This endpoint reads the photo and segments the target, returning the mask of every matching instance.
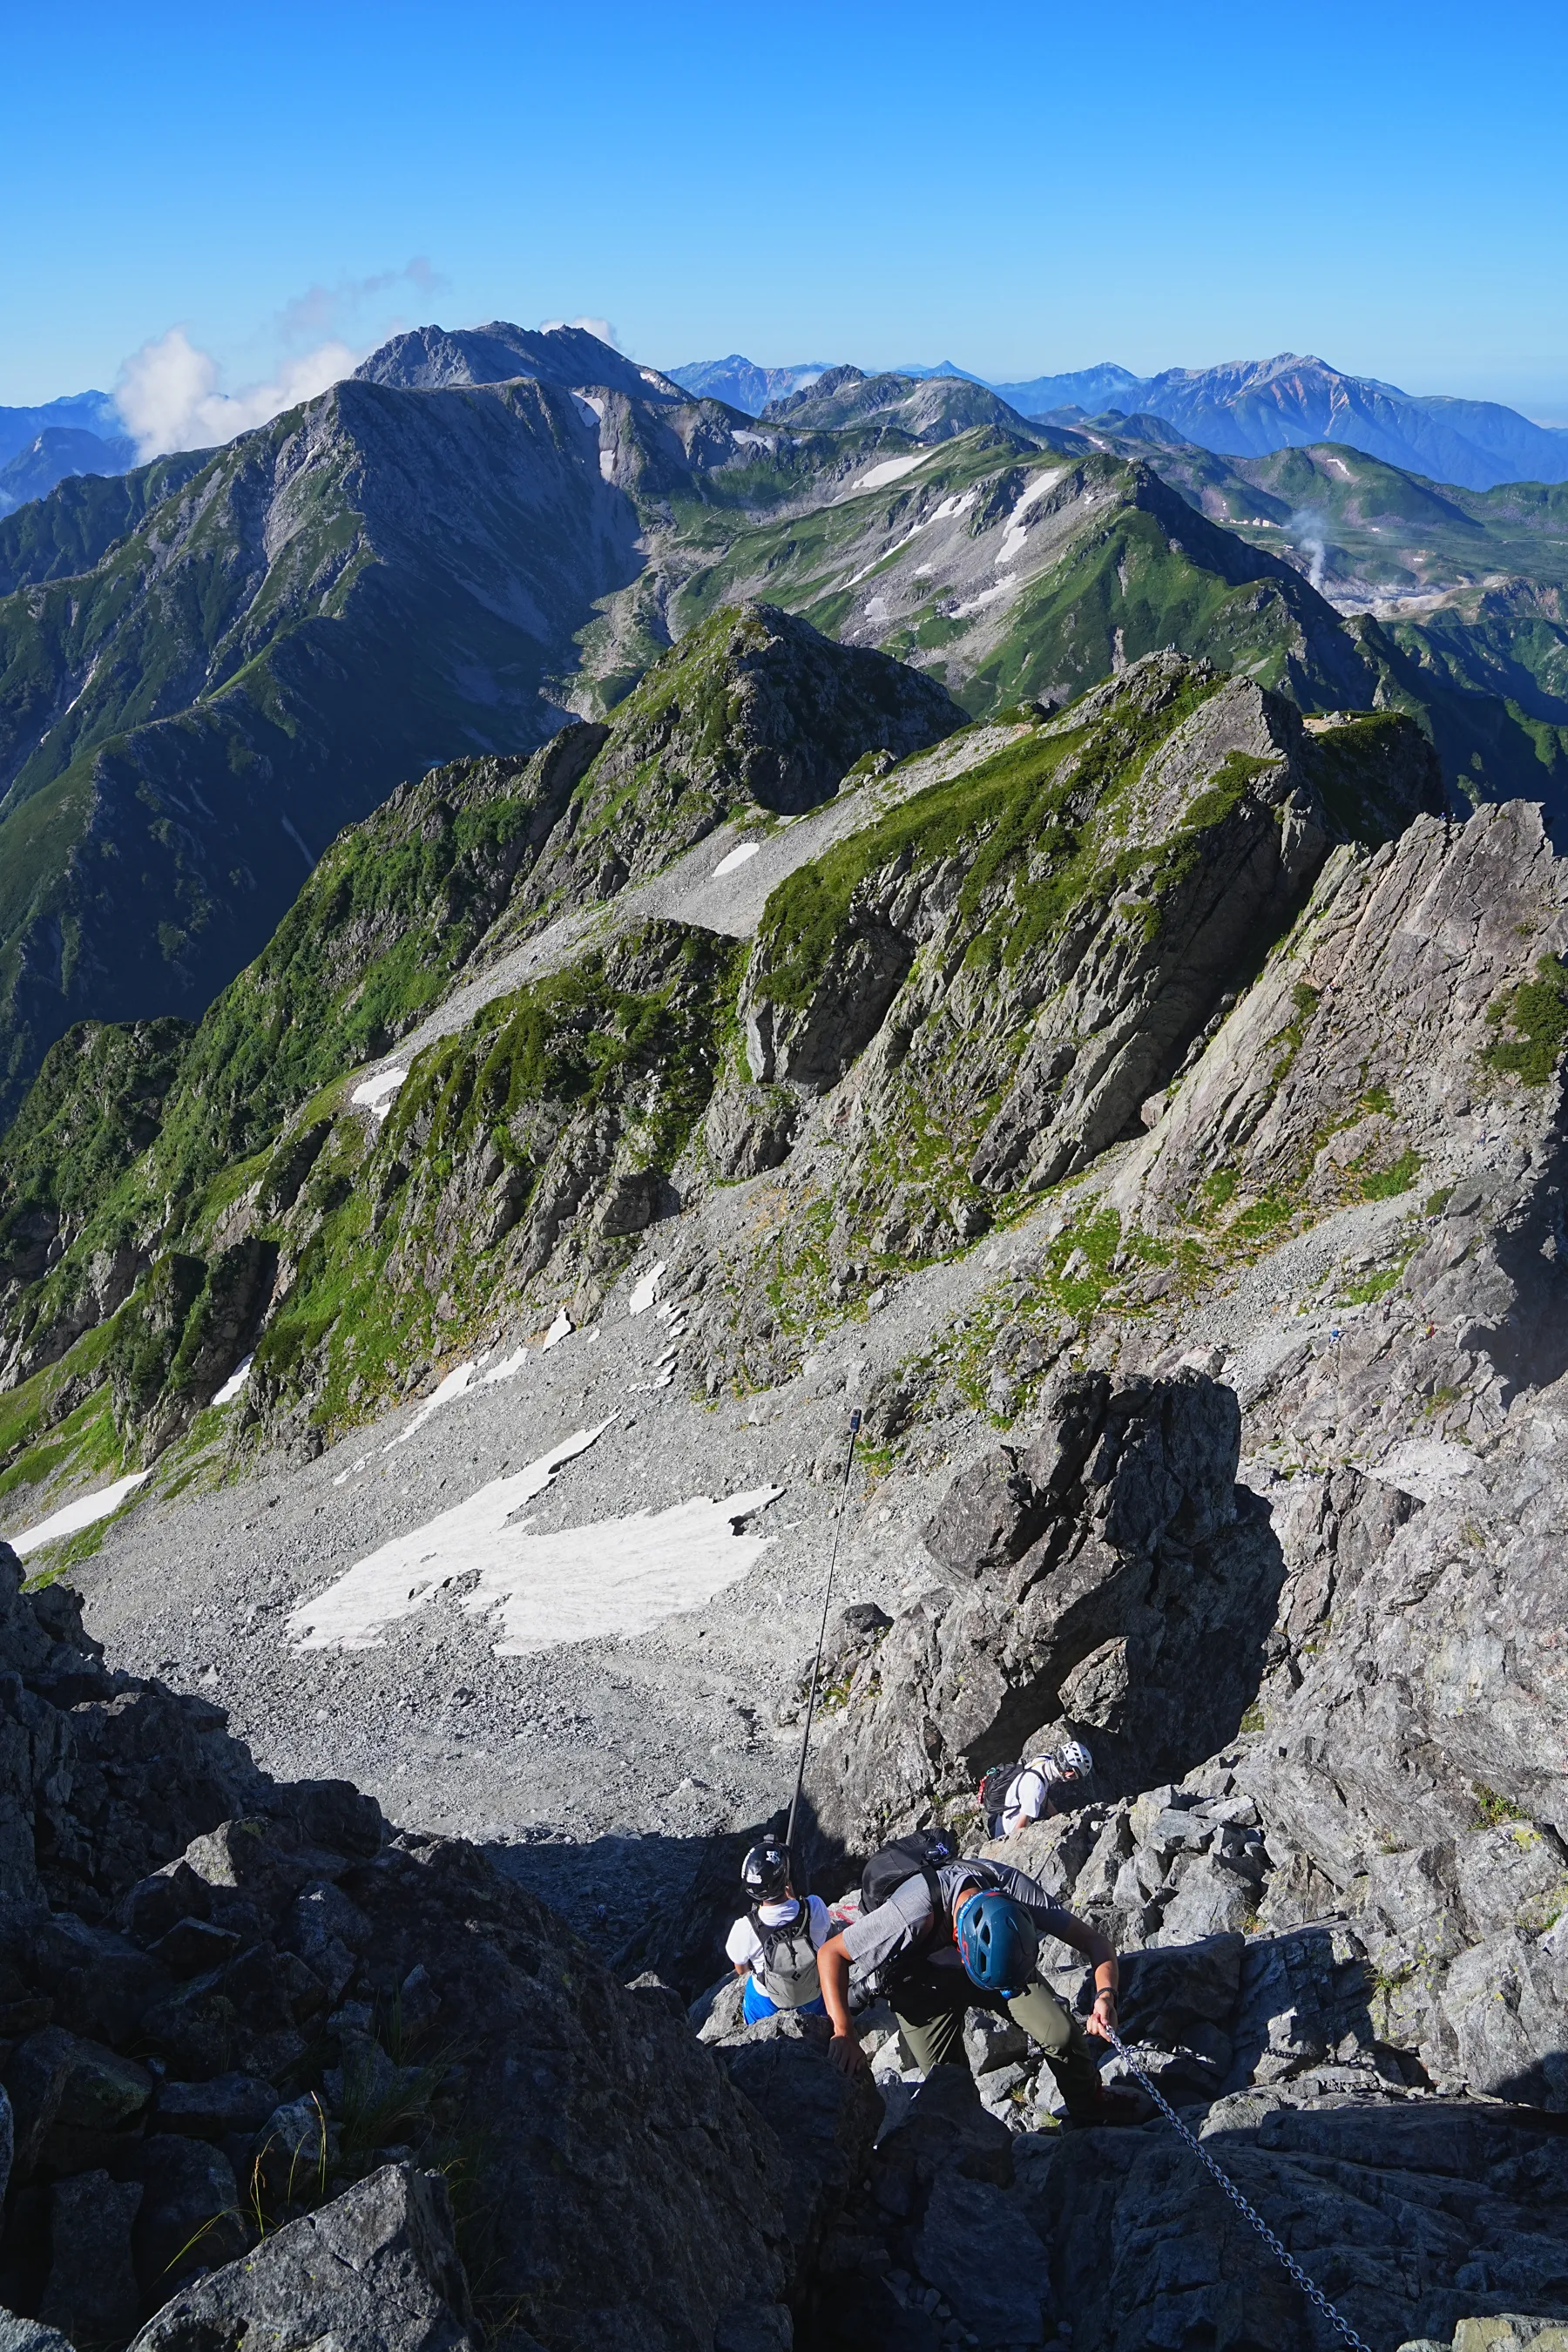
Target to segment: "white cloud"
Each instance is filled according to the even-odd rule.
[[[585,331],[617,351],[621,345],[615,327],[606,319],[585,315],[581,315],[568,320],[553,319],[542,321],[540,331],[548,332],[563,328],[567,328]]]
[[[143,346],[125,362],[114,396],[142,461],[165,452],[216,446],[268,421],[285,409],[318,394],[351,373],[360,355],[338,339],[327,341],[280,364],[272,380],[229,392],[220,389],[218,365],[212,356],[192,345],[183,329],[178,327]]]
[[[426,305],[451,282],[424,257],[416,257],[400,269],[381,272],[360,279],[342,278],[331,288],[317,283],[285,305],[277,320],[278,334],[286,344],[312,343],[319,338],[345,339],[364,305],[377,297],[410,287]]]

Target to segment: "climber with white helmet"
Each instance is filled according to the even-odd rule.
[[[1052,1750],[992,1768],[979,1785],[978,1799],[987,1838],[1016,1837],[1037,1821],[1068,1812],[1084,1801],[1094,1768],[1090,1750],[1077,1738],[1067,1738]]]

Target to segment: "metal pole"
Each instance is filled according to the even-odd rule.
[[[803,1789],[818,1680],[847,1490],[857,1438],[861,1425],[861,1412],[857,1409],[850,1415],[850,1431],[829,1568],[825,1589],[819,1633],[810,1680],[797,1775],[789,1811],[784,1844],[792,1858],[796,1815]]]

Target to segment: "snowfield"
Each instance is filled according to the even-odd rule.
[[[356,1087],[351,1094],[351,1102],[369,1110],[377,1120],[384,1120],[390,1110],[393,1098],[406,1079],[409,1071],[405,1067],[395,1067],[377,1073]]]
[[[6,1539],[18,1556],[24,1558],[46,1544],[78,1532],[111,1515],[131,1493],[142,1485],[151,1473],[143,1471],[131,1474],[93,1493],[79,1497],[23,1532]]]
[[[380,1647],[387,1627],[448,1591],[467,1612],[497,1620],[496,1656],[523,1656],[571,1642],[642,1633],[679,1611],[697,1607],[744,1575],[770,1540],[742,1527],[784,1490],[769,1485],[717,1501],[700,1496],[657,1513],[642,1512],[545,1534],[531,1534],[517,1514],[552,1484],[560,1467],[594,1445],[611,1422],[575,1433],[516,1474],[488,1482],[465,1502],[366,1556],[314,1599],[298,1606],[288,1620],[288,1637],[301,1650]]]
[[[717,878],[737,869],[758,854],[762,844],[755,842],[743,842],[725,855],[712,869],[712,878]]]
[[[911,455],[880,461],[851,483],[843,494],[846,498],[879,488],[901,478],[939,453],[942,445],[939,444]]]

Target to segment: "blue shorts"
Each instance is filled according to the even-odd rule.
[[[752,2023],[780,2013],[776,2005],[763,1992],[754,1977],[749,1974],[745,1979],[743,1998],[743,2022]],[[805,2015],[825,2015],[826,2011],[823,1998],[819,1995],[797,2010],[795,2013]]]

